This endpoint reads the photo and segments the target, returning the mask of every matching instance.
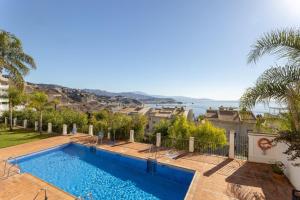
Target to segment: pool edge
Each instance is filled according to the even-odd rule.
[[[190,183],[187,191],[183,199],[184,200],[188,200],[190,195],[194,196],[192,195],[194,194],[190,194],[194,183],[195,182],[197,170],[183,167],[182,166],[174,165],[169,163],[165,163],[157,160],[157,162],[161,165],[163,165],[181,170],[188,171],[193,173],[193,177],[191,182]],[[82,144],[77,142],[71,141],[63,144],[58,145],[38,151],[33,152],[18,156],[17,156],[13,158],[19,159],[23,159],[29,156],[47,152],[58,148],[63,148],[71,144],[74,144],[86,147],[91,147],[90,145]],[[118,154],[122,156],[129,157],[135,159],[147,161],[147,158],[138,157],[138,156],[131,155],[121,152],[116,152],[108,149],[104,149],[100,147],[96,146],[96,149],[101,151],[105,151],[114,154]],[[67,192],[48,182],[37,177],[30,173],[25,173],[23,174],[27,174],[41,181],[70,196],[76,199],[77,197]]]

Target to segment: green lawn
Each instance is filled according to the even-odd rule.
[[[12,132],[8,130],[0,130],[0,148],[2,148],[16,145],[30,142],[42,139],[48,138],[54,136],[52,135],[46,134],[42,134],[42,135],[36,132],[25,130],[17,129],[19,130],[13,130]]]

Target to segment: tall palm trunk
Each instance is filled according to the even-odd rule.
[[[10,128],[10,131],[14,130],[13,129],[13,107],[11,102],[9,102],[9,116],[10,126],[9,124]]]
[[[295,99],[291,98],[288,98],[288,102],[289,106],[288,105],[292,118],[292,122],[294,127],[293,127],[298,134],[300,129],[299,111],[297,103],[298,103]]]
[[[40,111],[40,115],[39,124],[39,129],[40,135],[42,132],[42,120],[43,116],[42,115],[42,111]]]

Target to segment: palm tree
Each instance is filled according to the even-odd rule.
[[[300,132],[299,122],[300,124],[300,118],[299,114],[300,108],[300,67],[297,65],[287,65],[283,67],[273,67],[267,70],[258,78],[254,87],[248,88],[241,98],[240,101],[240,105],[242,108],[246,108],[250,109],[258,103],[267,103],[271,100],[274,100],[278,103],[287,105],[288,110],[292,117],[292,127],[293,131]]]
[[[36,65],[33,58],[24,52],[23,49],[21,41],[15,36],[12,34],[3,30],[0,30],[0,71],[1,73],[4,69],[9,75],[10,80],[14,83],[19,87],[23,87],[24,81],[23,76],[27,75],[30,70],[31,69],[35,69]]]
[[[251,50],[248,56],[248,63],[256,63],[260,57],[266,54],[276,55],[279,58],[287,59],[289,65],[282,67],[274,67],[264,72],[258,79],[254,87],[248,88],[241,99],[241,107],[250,108],[259,102],[268,102],[273,99],[280,103],[284,103],[287,107],[289,112],[284,115],[285,123],[288,123],[288,130],[281,130],[279,136],[275,138],[275,142],[284,142],[288,144],[288,148],[284,153],[288,155],[290,160],[294,160],[300,157],[300,90],[300,29],[283,29],[281,30],[276,30],[266,34],[256,41]]]
[[[281,30],[276,30],[265,34],[259,39],[256,42],[252,47],[252,49],[248,55],[248,63],[256,63],[260,57],[261,57],[266,54],[273,54],[279,57],[280,58],[286,58],[290,62],[293,64],[296,63],[300,64],[300,30],[292,29],[283,29]]]
[[[51,104],[48,101],[48,95],[43,92],[34,92],[30,97],[30,102],[29,106],[35,109],[39,112],[40,117],[39,118],[39,132],[42,133],[42,127],[43,111]]]
[[[8,95],[7,95],[9,102],[9,111],[10,127],[10,131],[12,131],[13,127],[13,111],[14,107],[21,104],[25,98],[23,97],[25,97],[22,90],[13,86],[10,86],[8,90]]]
[[[60,103],[61,102],[59,98],[54,98],[51,103],[54,105],[54,110],[57,111],[57,108]]]

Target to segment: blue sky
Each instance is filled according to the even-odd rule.
[[[300,17],[300,0],[294,0],[218,0],[213,1],[205,0],[91,0],[29,0],[25,1],[11,0],[0,0],[0,28],[13,33],[22,40],[25,51],[35,58],[38,68],[30,73],[26,78],[28,82],[61,84],[68,87],[101,89],[111,91],[142,91],[150,94],[171,95],[228,100],[238,99],[246,88],[252,85],[258,76],[267,68],[275,62],[274,57],[265,57],[256,65],[247,65],[246,60],[251,44],[265,32],[276,28],[299,27]]]

